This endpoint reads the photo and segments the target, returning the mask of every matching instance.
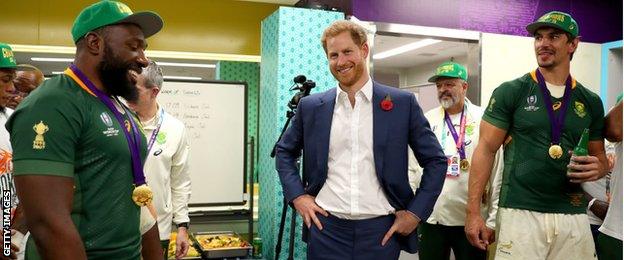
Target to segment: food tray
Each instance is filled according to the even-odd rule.
[[[239,235],[234,232],[228,231],[221,231],[217,232],[194,232],[191,237],[194,243],[204,259],[217,258],[242,257],[247,256],[252,248],[250,243],[241,238]],[[203,239],[207,237],[217,237],[215,236],[228,237],[234,237],[239,239],[246,245],[241,247],[232,247],[210,248],[206,248],[199,242]]]
[[[180,258],[182,260],[202,260],[201,255],[197,245],[196,246],[196,242],[192,240],[192,235],[189,234],[189,242],[190,246],[189,251],[187,256]],[[171,238],[170,239],[168,259],[171,260],[175,260],[175,249],[176,240],[175,236],[177,235],[177,232],[172,232]],[[188,256],[193,254],[193,251],[195,251],[197,255],[192,256]]]

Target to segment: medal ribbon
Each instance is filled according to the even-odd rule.
[[[466,116],[464,116],[465,106],[461,113],[460,122],[460,131],[459,136],[447,112],[446,111],[444,112],[445,116],[445,121],[455,141],[457,150],[460,156],[460,159],[466,159],[465,150],[465,146],[464,142],[466,123]]]
[[[148,153],[150,152],[153,145],[161,127],[163,121],[164,113],[164,109],[162,108],[160,108],[159,119],[158,123],[149,140],[147,149]]]
[[[96,88],[94,84],[73,64],[70,64],[69,71],[65,71],[66,74],[75,79],[70,73],[71,71],[81,82],[81,87],[87,87],[89,93],[95,95],[101,102],[105,104],[114,115],[122,129],[126,138],[131,155],[134,183],[137,187],[146,183],[140,156],[140,141],[141,137],[136,124],[131,118],[131,114],[126,108],[122,106],[129,118],[132,134],[128,130],[124,121],[123,115],[119,112],[111,100],[110,96]]]
[[[544,78],[539,69],[536,69],[536,77],[541,90],[548,115],[550,120],[551,128],[551,144],[559,145],[564,121],[570,99],[571,94],[572,82],[572,77],[569,75],[566,80],[564,93],[563,100],[561,105],[560,110],[556,117],[555,116],[551,98],[551,94],[546,85]]]

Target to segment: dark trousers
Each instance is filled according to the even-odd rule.
[[[622,240],[617,239],[601,233],[598,236],[597,256],[599,260],[619,260],[623,259],[622,248],[623,250],[623,244]]]
[[[166,260],[168,259],[168,249],[170,241],[171,240],[161,240],[161,245],[163,250],[164,258]]]
[[[317,259],[328,260],[332,259],[341,260],[364,260],[368,259],[375,260],[387,260],[398,259],[400,251],[400,246],[396,238],[397,233],[389,240],[385,246],[380,246],[385,234],[390,228],[394,222],[394,215],[383,216],[371,219],[359,220],[348,220],[340,219],[334,216],[325,217],[317,213],[317,215],[324,229],[320,230],[313,224],[310,228],[308,235],[307,260],[313,260]]]
[[[600,233],[599,229],[600,225],[596,225],[590,224],[590,228],[592,235],[594,243],[596,250],[598,249],[598,236]]]
[[[453,226],[435,225],[424,222],[420,224],[418,229],[419,245],[419,259],[428,260],[446,260],[450,259],[450,250],[452,249],[456,260],[475,260],[486,259],[486,251],[473,247],[467,240],[464,230],[464,226]]]

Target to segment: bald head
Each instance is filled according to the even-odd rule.
[[[15,78],[14,83],[16,90],[23,93],[28,94],[31,92],[43,82],[44,78],[42,71],[35,67],[31,65],[27,64],[22,64],[22,66],[31,67],[32,70],[26,71],[18,71]]]

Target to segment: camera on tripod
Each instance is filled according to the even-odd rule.
[[[306,77],[303,75],[298,75],[292,80],[296,83],[295,84],[290,90],[299,90],[299,92],[294,95],[288,104],[288,108],[292,110],[296,109],[300,99],[310,94],[311,89],[315,87],[315,82],[311,80],[306,80]]]

